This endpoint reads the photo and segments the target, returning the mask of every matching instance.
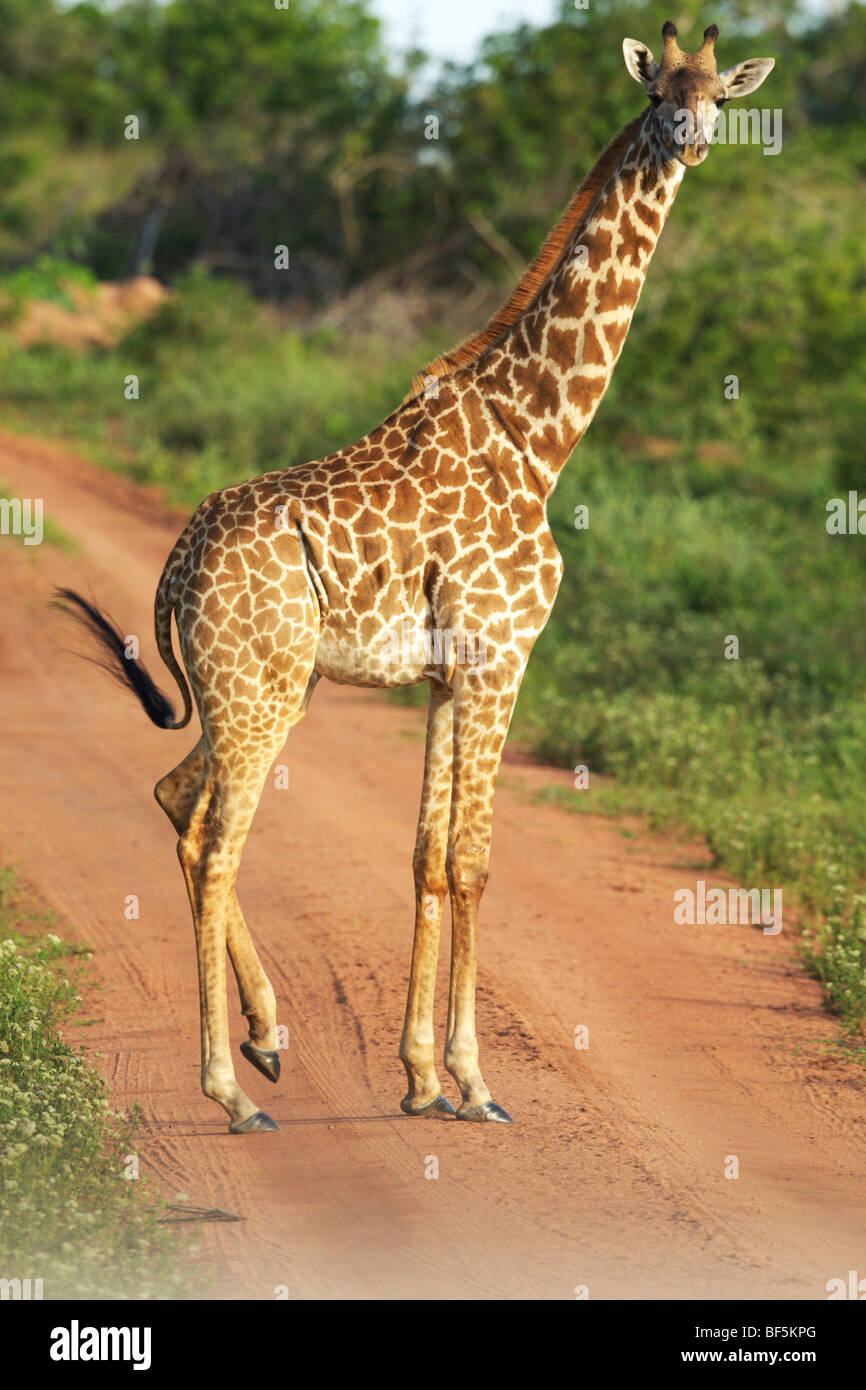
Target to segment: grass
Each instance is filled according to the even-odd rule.
[[[75,1022],[80,1005],[79,984],[91,951],[60,939],[53,916],[33,910],[9,867],[0,868],[0,1279],[42,1280],[44,1298],[142,1299],[191,1297],[197,1285],[187,1251],[157,1223],[162,1207],[148,1192],[145,1180],[129,1180],[138,1119],[119,1115],[110,1108],[105,1085],[83,1053],[63,1039]]]

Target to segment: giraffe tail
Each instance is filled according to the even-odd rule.
[[[174,654],[171,636],[171,620],[174,604],[167,592],[186,550],[182,537],[169,556],[157,589],[155,605],[155,632],[158,649],[163,662],[177,683],[183,702],[183,717],[178,720],[172,705],[156,684],[140,660],[129,651],[129,642],[107,614],[72,590],[63,588],[55,591],[54,604],[78,622],[96,642],[97,654],[93,659],[121,685],[135,696],[149,718],[157,727],[174,730],[182,729],[189,723],[192,713],[192,701],[188,682]]]

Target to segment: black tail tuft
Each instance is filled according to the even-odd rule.
[[[119,630],[105,614],[74,591],[64,588],[55,591],[54,605],[77,621],[98,644],[99,655],[93,659],[126,689],[135,695],[151,721],[160,728],[169,728],[175,724],[175,715],[172,705],[156,685],[140,661],[126,655],[126,644]]]

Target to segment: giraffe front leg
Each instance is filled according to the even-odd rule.
[[[451,772],[453,737],[453,702],[451,691],[431,682],[423,790],[413,863],[416,899],[414,941],[406,1012],[399,1054],[407,1073],[409,1090],[400,1106],[407,1114],[449,1118],[455,1114],[452,1104],[442,1095],[434,1058],[433,1010],[443,903],[447,891],[446,850],[451,797]]]
[[[445,1065],[461,1089],[462,1103],[457,1112],[458,1120],[512,1123],[511,1116],[493,1100],[479,1068],[475,1018],[478,924],[479,909],[488,874],[494,792],[501,755],[520,679],[503,682],[501,689],[491,688],[477,672],[470,672],[456,683],[452,806],[447,858],[447,868],[452,914],[452,949]]]

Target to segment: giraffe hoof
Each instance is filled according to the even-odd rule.
[[[278,1131],[280,1126],[269,1116],[259,1110],[242,1122],[233,1122],[228,1129],[234,1134],[246,1134],[255,1132]]]
[[[280,1057],[278,1051],[260,1048],[248,1040],[239,1045],[241,1053],[257,1070],[274,1083],[279,1079],[280,1071]]]
[[[413,1108],[407,1097],[401,1101],[401,1109],[407,1114],[415,1116],[424,1116],[436,1118],[445,1117],[449,1118],[454,1117],[456,1113],[454,1107],[447,1098],[440,1094],[436,1099],[419,1108]]]
[[[457,1120],[473,1122],[496,1122],[508,1124],[513,1124],[512,1117],[499,1105],[491,1100],[466,1111],[461,1109],[457,1114]]]

